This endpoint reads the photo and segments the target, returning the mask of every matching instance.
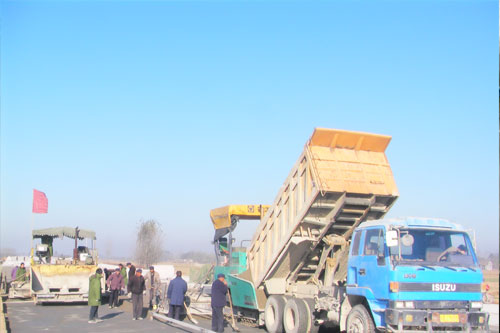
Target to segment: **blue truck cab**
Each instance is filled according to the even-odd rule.
[[[483,276],[473,246],[467,233],[461,226],[442,219],[418,218],[406,218],[404,219],[390,219],[364,222],[357,228],[353,235],[349,253],[346,289],[346,293],[353,305],[347,320],[349,327],[358,327],[360,331],[370,331],[374,329],[399,332],[445,330],[473,330],[488,331],[488,314],[482,311],[482,288]]]

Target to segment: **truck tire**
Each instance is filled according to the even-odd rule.
[[[266,330],[270,333],[281,333],[284,331],[283,322],[283,316],[286,300],[285,296],[279,295],[272,295],[267,299],[264,313],[265,315],[265,322]]]
[[[347,333],[372,333],[376,332],[374,323],[369,313],[363,304],[358,304],[351,309],[347,318]]]
[[[310,322],[309,333],[318,333],[320,329],[320,327],[319,325],[315,325],[314,314],[315,303],[314,299],[310,299],[304,299],[308,307],[308,311],[310,314]]]
[[[286,333],[300,333],[309,332],[311,325],[311,314],[308,307],[306,303],[303,299],[295,298],[290,298],[287,302],[284,309],[283,319],[284,327]]]

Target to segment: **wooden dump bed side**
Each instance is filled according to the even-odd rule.
[[[382,218],[390,208],[398,196],[398,192],[390,166],[385,155],[385,150],[391,138],[387,136],[365,133],[316,128],[306,144],[302,153],[290,172],[273,203],[259,225],[248,251],[248,262],[252,277],[252,281],[256,288],[269,279],[280,279],[297,281],[310,279],[317,271],[318,264],[325,261],[320,252],[315,254],[319,245],[324,246],[324,238],[349,240],[355,227],[363,221]]]

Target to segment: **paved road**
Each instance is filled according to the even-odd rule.
[[[99,307],[99,316],[105,321],[95,324],[88,324],[89,307],[85,305],[52,305],[36,306],[31,302],[6,302],[9,325],[12,333],[45,332],[69,332],[73,333],[88,332],[94,332],[98,333],[109,332],[123,333],[132,332],[138,332],[152,330],[161,330],[168,333],[179,332],[185,333],[190,331],[153,320],[146,319],[141,321],[133,321],[131,314],[131,306],[126,300],[120,308],[110,309],[106,305]],[[485,310],[490,312],[490,318],[491,332],[499,332],[498,315],[499,312],[497,304],[485,305]],[[253,328],[244,326],[238,323],[241,333],[266,333],[264,329]],[[197,318],[200,322],[199,326],[210,329],[210,321]],[[232,332],[231,327],[226,327],[225,332],[228,333]]]
[[[104,321],[100,323],[92,324],[88,324],[89,307],[85,305],[51,305],[37,306],[30,302],[26,303],[17,302],[19,303],[6,303],[8,316],[8,320],[11,331],[15,333],[20,332],[70,332],[74,333],[83,332],[133,332],[159,328],[160,323],[148,320],[137,321],[133,321],[130,314],[120,308],[116,309],[110,309],[106,306],[99,307],[99,315]]]
[[[483,310],[490,313],[490,315],[489,324],[492,332],[499,332],[499,305],[497,304],[484,304],[483,306]]]
[[[35,305],[31,302],[6,302],[8,321],[12,333],[45,332],[69,332],[73,333],[88,332],[102,333],[107,332],[125,333],[130,332],[154,331],[159,330],[170,333],[179,332],[185,333],[190,331],[163,323],[159,321],[146,319],[141,321],[132,321],[131,307],[128,301],[125,301],[121,307],[113,309],[109,309],[107,305],[99,306],[99,317],[105,321],[93,324],[88,324],[89,307],[85,305]],[[265,333],[264,329],[252,328],[238,325],[242,333],[251,333],[256,332]],[[209,329],[211,325],[210,321],[197,318],[199,322],[199,326]],[[233,332],[229,326],[224,329],[226,333]]]

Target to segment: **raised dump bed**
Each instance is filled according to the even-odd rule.
[[[248,249],[248,263],[250,274],[244,274],[248,281],[250,277],[255,288],[265,285],[269,293],[284,293],[290,284],[305,282],[318,277],[325,265],[327,256],[335,245],[341,245],[345,249],[354,229],[364,221],[382,218],[394,203],[398,196],[398,192],[390,166],[385,155],[385,150],[391,140],[389,136],[339,130],[317,128],[305,146],[303,151],[280,190],[273,204],[261,221]]]

